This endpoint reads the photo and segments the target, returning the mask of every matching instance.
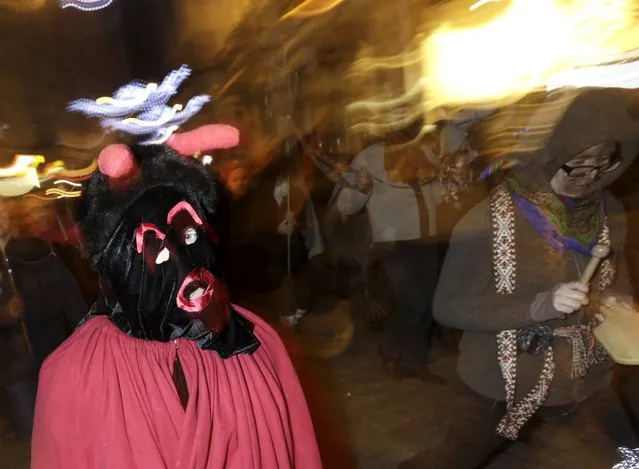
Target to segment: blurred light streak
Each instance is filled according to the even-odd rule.
[[[65,184],[69,185],[73,187],[82,187],[82,184],[62,179],[54,181],[54,184]]]
[[[154,135],[154,137],[145,141],[140,144],[151,145],[159,145],[164,144],[179,127],[180,126],[174,125],[169,127],[162,129]]]
[[[216,100],[218,98],[232,86],[246,70],[246,66],[244,66],[232,76],[231,77],[216,93],[215,96]]]
[[[346,112],[351,113],[364,110],[365,111],[378,112],[387,110],[391,110],[396,107],[408,104],[417,97],[420,97],[423,91],[423,87],[426,86],[427,81],[426,77],[422,77],[404,94],[396,98],[381,101],[367,100],[357,101],[346,106]]]
[[[181,111],[184,107],[180,104],[176,104],[171,108],[167,109],[167,112],[163,113],[157,120],[150,120],[146,121],[133,117],[124,119],[123,123],[130,123],[138,125],[144,127],[150,127],[163,126],[172,120],[177,112]]]
[[[56,145],[70,149],[74,150],[85,151],[93,149],[97,147],[103,143],[108,133],[106,131],[102,133],[99,139],[93,141],[89,143],[83,144],[77,144],[62,140],[57,140]]]
[[[40,183],[48,181],[57,176],[62,170],[64,166],[63,162],[57,161],[52,164],[45,167],[43,171],[38,174],[39,179]]]
[[[81,196],[81,191],[80,193],[71,195],[62,195],[51,197],[45,197],[35,194],[28,193],[23,195],[23,197],[32,197],[41,200],[49,201],[66,198],[76,198]]]
[[[424,90],[433,107],[446,104],[512,101],[535,89],[543,89],[548,78],[563,70],[611,62],[639,45],[639,33],[635,2],[628,0],[584,0],[567,3],[561,0],[513,0],[509,7],[497,18],[487,23],[464,29],[456,29],[445,23],[434,31],[422,44],[423,74],[430,79]]]
[[[121,108],[136,108],[144,103],[150,96],[154,92],[158,89],[158,85],[155,83],[148,83],[143,91],[135,94],[130,98],[115,98],[106,96],[96,99],[96,104],[109,105]]]
[[[191,75],[191,69],[183,64],[179,69],[169,72],[160,84],[133,81],[121,87],[110,97],[103,97],[96,100],[86,99],[79,99],[72,102],[66,107],[69,111],[82,113],[86,116],[99,118],[102,128],[112,132],[118,131],[137,136],[143,136],[147,138],[137,144],[148,145],[163,143],[170,137],[172,133],[196,114],[212,99],[209,95],[198,95],[193,97],[183,106],[179,104],[169,107],[166,103],[177,93],[179,86]]]
[[[57,173],[59,177],[74,180],[89,178],[91,174],[97,170],[97,160],[93,160],[90,165],[84,168],[79,169],[75,170],[71,170],[63,168]]]
[[[555,129],[556,124],[562,117],[580,91],[569,87],[545,96],[543,103],[518,103],[502,108],[494,114],[485,118],[480,124],[482,137],[486,146],[481,152],[482,156],[487,162],[485,169],[481,172],[480,178],[485,178],[498,171],[520,164],[528,164],[527,159],[546,144],[549,137]]]
[[[469,7],[469,11],[474,11],[483,6],[489,3],[495,3],[501,1],[499,0],[480,0],[475,3]]]
[[[81,195],[82,191],[66,191],[58,189],[52,188],[53,189],[48,189],[45,191],[45,195],[52,195],[68,197],[77,197]]]
[[[47,0],[0,0],[0,8],[8,9],[8,10],[21,13],[22,12],[30,12],[38,10],[45,6]]]
[[[398,69],[404,67],[421,63],[423,59],[421,50],[418,47],[415,51],[407,52],[394,56],[375,58],[367,57],[356,60],[351,66],[349,74],[349,77],[368,74],[376,70],[383,69]]]
[[[24,195],[55,177],[62,177],[67,178],[54,182],[54,184],[65,183],[75,187],[80,187],[80,184],[71,181],[67,179],[83,180],[89,177],[97,168],[97,162],[93,161],[88,167],[77,170],[67,170],[62,161],[55,161],[45,165],[40,171],[39,166],[45,162],[45,157],[41,155],[36,155],[16,154],[13,163],[7,167],[0,168],[0,196],[8,197],[12,197]]]
[[[350,132],[361,133],[371,132],[375,135],[382,135],[387,132],[397,130],[406,125],[410,125],[424,116],[429,107],[424,91],[428,86],[428,77],[420,75],[423,61],[421,45],[424,39],[424,34],[418,34],[410,40],[404,52],[396,55],[383,57],[372,57],[365,55],[357,60],[350,66],[347,78],[354,79],[353,87],[362,87],[369,96],[346,105],[345,110]],[[383,94],[384,99],[371,97],[370,86],[376,89],[381,76],[387,73],[404,75],[403,86],[397,87],[398,91],[390,93],[377,89],[377,95]],[[422,130],[427,134],[433,129],[429,126]],[[359,77],[363,77],[367,82],[361,82]]]
[[[319,15],[328,12],[345,1],[343,0],[306,0],[279,18],[279,22],[290,18],[307,18]]]
[[[423,114],[421,108],[416,112],[414,112],[408,116],[400,119],[396,119],[390,122],[379,123],[373,122],[361,122],[350,126],[349,131],[356,133],[367,133],[375,135],[382,135],[388,132],[398,131],[407,127],[421,118]],[[429,131],[434,130],[434,126],[430,125],[428,127]]]
[[[34,155],[18,154],[14,156],[12,164],[7,167],[0,167],[0,177],[14,177],[25,173],[30,168],[35,168],[46,161],[43,155]]]
[[[115,91],[112,97],[105,96],[97,99],[77,99],[68,104],[67,109],[72,112],[79,112],[90,117],[95,117],[103,119],[117,117],[125,118],[139,112],[145,112],[166,105],[171,97],[175,95],[181,85],[191,74],[190,67],[183,65],[178,69],[170,72],[159,85],[155,83],[145,83],[138,81],[133,81],[124,85]]]
[[[0,179],[0,196],[5,197],[14,197],[23,195],[28,193],[36,187],[39,187],[39,181],[36,168],[30,167],[24,170],[20,175]]]
[[[88,12],[100,10],[106,8],[112,4],[114,0],[60,0],[60,5],[62,9],[70,8],[74,8],[79,10]]]
[[[639,88],[639,61],[630,62],[562,71],[552,75],[546,82],[546,87],[547,91],[552,91],[559,88],[566,87],[613,87],[629,89]]]

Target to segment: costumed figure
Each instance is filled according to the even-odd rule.
[[[468,427],[434,459],[432,454],[421,453],[400,465],[401,469],[439,467],[451,469],[474,468],[495,455],[495,451],[518,438],[531,418],[563,422],[570,415],[598,417],[600,429],[608,432],[611,458],[617,445],[637,446],[626,411],[610,386],[613,364],[593,335],[600,304],[630,299],[631,291],[624,254],[626,220],[622,205],[605,190],[634,159],[639,150],[639,128],[634,91],[611,89],[581,89],[549,94],[525,126],[511,155],[519,164],[506,171],[505,181],[494,188],[488,198],[476,206],[456,225],[434,300],[435,319],[443,325],[463,330],[457,369],[462,382],[472,391],[464,408],[454,423]],[[613,253],[600,264],[594,277],[585,273],[593,248]]]
[[[231,127],[212,125],[169,137],[166,144],[128,146],[117,144],[105,148],[99,156],[99,169],[87,183],[77,212],[84,243],[100,276],[103,295],[74,334],[47,359],[41,370],[32,447],[32,469],[54,469],[111,467],[120,469],[147,468],[300,468],[321,468],[313,427],[299,381],[279,336],[264,322],[246,309],[230,304],[219,259],[226,248],[220,241],[221,226],[217,211],[218,187],[203,165],[185,155],[237,145],[238,132]]]

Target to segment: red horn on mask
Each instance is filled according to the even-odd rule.
[[[99,171],[108,177],[111,183],[119,184],[133,179],[137,174],[139,169],[132,152],[130,148],[123,144],[113,144],[104,148],[100,153],[98,160],[98,165]]]
[[[196,153],[212,150],[233,148],[239,144],[240,135],[238,129],[229,125],[217,124],[212,124],[203,126],[191,131],[171,135],[167,141],[166,144],[179,154],[183,156],[191,156]]]

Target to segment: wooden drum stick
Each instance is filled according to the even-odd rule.
[[[591,258],[584,271],[581,277],[580,282],[587,285],[590,281],[594,274],[600,262],[609,255],[610,251],[609,246],[598,244],[591,249]]]

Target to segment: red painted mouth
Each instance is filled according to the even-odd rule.
[[[207,270],[203,268],[197,268],[188,274],[182,284],[178,292],[176,300],[178,307],[187,312],[192,313],[201,312],[211,303],[216,285],[216,278]]]

